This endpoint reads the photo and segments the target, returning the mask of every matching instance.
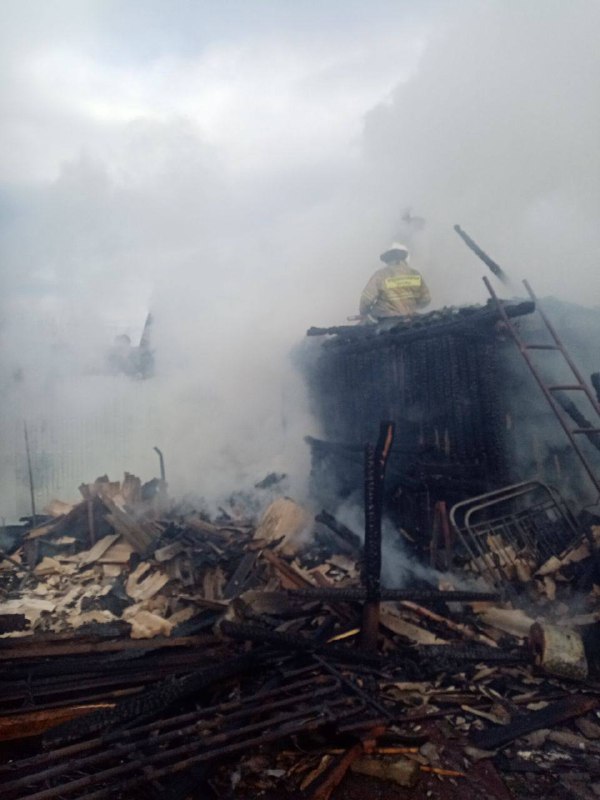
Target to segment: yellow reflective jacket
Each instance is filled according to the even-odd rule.
[[[429,291],[420,273],[405,262],[389,265],[375,272],[363,290],[360,301],[360,316],[370,315],[376,318],[410,315],[414,314],[416,310],[429,304],[431,300]]]

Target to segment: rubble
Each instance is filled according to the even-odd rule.
[[[0,566],[2,594],[0,650],[0,740],[3,750],[0,779],[5,799],[147,797],[158,791],[172,797],[341,798],[366,795],[365,781],[376,781],[382,797],[526,797],[532,776],[551,775],[560,797],[571,797],[573,776],[592,782],[600,779],[596,758],[600,736],[598,655],[589,644],[597,634],[600,589],[593,581],[594,553],[584,532],[530,573],[520,595],[500,593],[491,585],[466,589],[457,573],[432,573],[432,585],[417,583],[395,590],[380,585],[377,553],[363,557],[361,539],[325,510],[315,516],[286,497],[277,497],[262,515],[222,512],[216,517],[169,502],[165,490],[148,494],[139,480],[127,474],[121,483],[104,478],[81,488],[83,501],[73,506],[55,503]],[[586,573],[589,589],[585,598],[570,579]],[[376,483],[370,523],[378,526]],[[580,614],[569,616],[576,591]],[[373,617],[363,613],[370,603],[379,610]],[[551,597],[545,580],[551,576],[556,586]]]
[[[0,783],[7,800],[222,797],[309,800],[350,800],[355,797],[508,800],[513,797],[586,798],[600,794],[600,644],[600,525],[590,506],[578,513],[546,479],[548,463],[530,480],[516,479],[510,447],[535,445],[535,434],[515,418],[515,398],[501,389],[511,335],[572,447],[551,455],[567,496],[582,474],[598,489],[600,482],[579,441],[596,442],[596,428],[560,392],[583,391],[600,415],[592,395],[543,311],[537,308],[551,341],[526,342],[512,320],[534,314],[538,302],[527,283],[531,303],[502,303],[486,279],[493,302],[484,308],[448,309],[371,326],[313,329],[308,334],[325,337],[311,377],[328,441],[310,439],[315,481],[325,477],[330,497],[355,497],[363,471],[364,537],[349,529],[326,508],[316,514],[285,495],[285,474],[271,473],[253,487],[269,494],[270,505],[238,491],[217,514],[169,500],[163,455],[159,449],[160,477],[145,484],[127,472],[121,482],[104,477],[80,487],[82,502],[72,505],[56,501],[37,514],[32,491],[32,514],[20,531],[11,525],[7,551],[0,551],[0,750]],[[552,350],[564,357],[575,378],[571,384],[543,378],[528,350]],[[392,556],[406,565],[402,581],[386,586],[384,565]],[[496,275],[501,268],[458,230]]]

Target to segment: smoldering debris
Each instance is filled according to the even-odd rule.
[[[310,378],[320,392],[320,418],[329,441],[310,438],[315,482],[329,499],[317,513],[290,497],[286,474],[272,471],[252,486],[233,486],[217,510],[197,500],[170,497],[163,453],[157,449],[160,476],[144,483],[133,474],[81,484],[79,503],[54,502],[7,535],[0,576],[4,599],[0,625],[0,676],[6,689],[0,703],[0,733],[7,755],[0,777],[7,798],[143,797],[153,790],[182,798],[200,796],[332,798],[347,791],[370,792],[369,780],[409,787],[416,796],[508,797],[511,789],[522,795],[523,782],[543,788],[531,775],[549,775],[562,790],[578,775],[590,783],[598,778],[596,737],[599,727],[600,525],[590,508],[576,515],[563,494],[542,480],[506,482],[515,466],[506,447],[509,415],[500,357],[514,352],[512,320],[533,317],[537,302],[504,303],[495,297],[487,306],[442,310],[381,325],[310,330],[320,337]]]
[[[444,796],[508,797],[525,775],[543,773],[562,784],[575,774],[597,780],[598,692],[596,680],[600,662],[591,642],[600,622],[600,589],[595,582],[583,596],[580,575],[594,573],[593,542],[600,542],[600,526],[591,526],[586,537],[573,537],[566,550],[540,566],[510,599],[492,587],[464,591],[460,571],[448,572],[432,586],[414,579],[395,591],[373,583],[374,561],[363,561],[362,541],[326,509],[316,515],[281,495],[258,515],[254,503],[223,508],[216,516],[172,500],[160,479],[145,484],[127,472],[121,482],[104,477],[79,487],[83,500],[75,505],[54,503],[34,527],[30,524],[1,565],[2,606],[0,732],[4,755],[0,776],[6,798],[141,797],[158,788],[173,797],[217,796],[329,798],[340,784],[358,790],[372,780],[412,787],[417,798],[443,788]],[[362,606],[376,603],[379,618],[372,640],[358,635],[373,619]],[[390,548],[403,536],[388,520],[383,536]],[[576,596],[582,611],[574,618],[568,612]]]

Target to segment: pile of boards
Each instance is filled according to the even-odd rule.
[[[128,474],[121,483],[102,479],[82,488],[83,502],[73,507],[57,506],[1,565],[2,606],[0,614],[6,633],[0,637],[0,744],[0,783],[7,800],[14,798],[186,797],[285,798],[497,798],[524,797],[589,798],[600,796],[600,684],[597,680],[600,608],[597,585],[574,598],[568,595],[568,558],[547,566],[560,596],[541,595],[538,603],[471,598],[453,575],[431,577],[437,584],[407,586],[405,599],[381,603],[377,649],[366,651],[359,645],[362,605],[357,595],[361,580],[361,540],[325,513],[316,517],[286,497],[275,498],[257,517],[234,506],[214,516],[170,503],[160,483],[150,491]],[[336,589],[326,600],[310,592]]]

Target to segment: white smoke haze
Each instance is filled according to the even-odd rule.
[[[451,230],[458,221],[513,278],[528,277],[538,293],[598,306],[600,114],[599,5],[591,0],[546,0],[443,3],[325,2],[314,8],[293,4],[87,0],[49,3],[4,2],[0,60],[5,78],[0,94],[0,234],[2,287],[0,307],[2,421],[1,516],[26,512],[22,490],[15,490],[15,467],[23,474],[22,420],[28,420],[40,484],[70,500],[78,483],[108,471],[114,479],[126,469],[148,478],[158,471],[153,445],[163,448],[172,492],[195,491],[216,503],[223,494],[252,484],[272,470],[290,473],[292,494],[303,498],[309,458],[302,437],[319,429],[308,413],[303,385],[288,356],[309,326],[345,324],[384,247],[403,231],[400,218],[408,206],[428,222],[413,240],[413,263],[424,271],[436,306],[485,301],[484,268]],[[148,310],[154,314],[155,377],[144,382],[102,373],[114,335],[127,332],[137,342]]]
[[[389,589],[402,588],[412,585],[417,581],[426,583],[436,588],[446,588],[451,585],[455,590],[470,591],[490,591],[489,586],[481,576],[449,573],[438,570],[419,560],[413,555],[403,538],[403,534],[387,516],[382,519],[382,551],[381,580],[382,586]],[[357,497],[352,497],[342,501],[335,509],[335,519],[348,528],[364,541],[365,528],[364,521],[364,509]]]

